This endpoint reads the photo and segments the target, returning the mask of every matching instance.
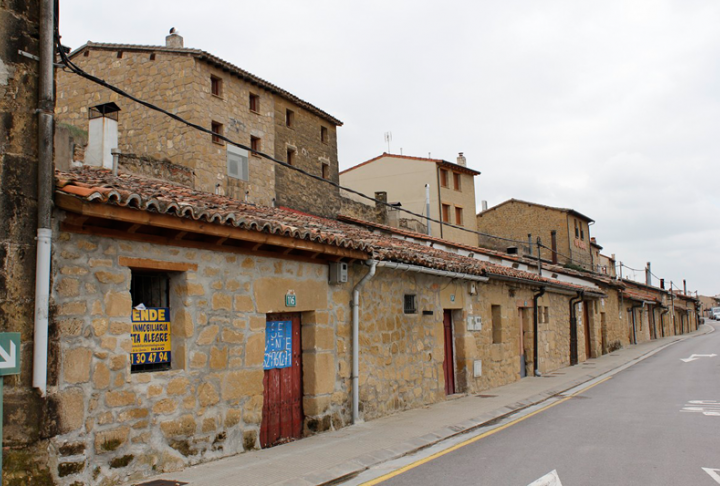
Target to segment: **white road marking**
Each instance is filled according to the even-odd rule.
[[[538,479],[529,484],[528,486],[562,486],[562,484],[556,470],[554,470],[549,473]]]
[[[706,468],[701,468],[713,479],[719,484],[720,484],[720,469],[716,469]]]
[[[679,411],[683,412],[702,413],[703,415],[710,416],[720,416],[720,402],[712,400],[691,400]]]
[[[691,362],[696,360],[702,357],[715,357],[718,355],[716,354],[693,354],[688,358],[681,359],[681,361],[686,362]]]

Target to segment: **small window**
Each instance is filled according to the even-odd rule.
[[[123,51],[118,51],[117,54],[117,59],[122,59],[123,57]]]
[[[287,148],[287,156],[286,160],[289,165],[295,165],[295,158],[296,150],[292,148]]]
[[[292,110],[286,109],[285,123],[287,127],[293,127],[294,125],[294,118],[295,114]]]
[[[169,276],[164,273],[132,271],[130,292],[132,301],[133,311],[131,318],[132,322],[132,330],[131,373],[159,371],[166,370],[171,368],[169,288]],[[144,307],[145,311],[136,309],[140,305]]]
[[[151,53],[149,57],[150,62],[151,61],[154,61],[156,58],[156,53]]]
[[[453,172],[453,184],[454,190],[459,191],[461,191],[461,174]]]
[[[459,226],[463,226],[463,208],[461,207],[455,207],[455,224]]]
[[[88,51],[90,50],[86,50],[83,54],[84,57],[89,57],[90,52]]]
[[[492,334],[493,344],[497,344],[502,343],[502,327],[501,306],[497,305],[491,305],[492,323]]]
[[[222,97],[222,79],[218,77],[215,76],[211,76],[211,94],[218,97]]]
[[[258,113],[260,112],[260,98],[257,94],[250,93],[249,98],[249,107],[250,111]]]
[[[450,223],[450,205],[446,204],[442,204],[442,222],[449,223]]]
[[[584,240],[584,228],[582,226],[582,222],[580,225],[580,239],[583,240]]]
[[[322,175],[323,179],[329,179],[330,177],[330,168],[329,164],[325,163],[323,163],[322,166]]]
[[[549,307],[547,306],[545,306],[543,310],[544,316],[544,321],[545,323],[549,323]]]
[[[578,238],[579,236],[579,231],[578,222],[575,218],[574,222],[575,226],[575,237]]]
[[[417,313],[417,300],[415,294],[404,294],[404,314],[413,314]]]
[[[228,144],[227,149],[227,173],[229,177],[246,181],[249,181],[248,157],[248,151]]]
[[[321,142],[326,143],[328,143],[329,139],[328,135],[328,131],[327,127],[323,126],[321,126],[320,134],[321,138]]]
[[[211,124],[211,131],[213,132],[212,137],[212,142],[220,144],[223,144],[222,135],[223,137],[223,124],[213,121]]]
[[[251,143],[252,155],[260,157],[259,153],[261,152],[262,148],[261,144],[261,140],[259,137],[251,136]]]
[[[440,169],[440,183],[441,187],[448,187],[448,180],[449,176],[448,171],[444,169]]]

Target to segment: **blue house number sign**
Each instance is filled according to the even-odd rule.
[[[264,370],[290,367],[292,363],[292,321],[267,321],[266,326],[266,341],[264,359]]]

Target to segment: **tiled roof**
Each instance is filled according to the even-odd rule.
[[[632,289],[627,288],[622,291],[622,295],[626,298],[638,301],[644,301],[656,303],[663,302],[659,294],[654,294],[637,289],[634,288]]]
[[[526,204],[529,205],[543,208],[567,213],[573,214],[586,220],[590,222],[595,222],[592,219],[575,210],[568,208],[564,208],[554,207],[532,202],[525,201],[513,198],[508,200],[494,206],[478,214],[481,215],[489,211],[493,211],[507,204],[512,203]]]
[[[228,225],[247,230],[278,235],[366,252],[369,258],[417,265],[435,269],[489,277],[497,276],[539,283],[569,290],[581,290],[581,286],[553,281],[535,274],[486,262],[438,249],[416,242],[399,239],[385,233],[374,232],[360,226],[279,208],[253,206],[232,198],[195,191],[183,186],[124,173],[114,176],[109,170],[84,167],[70,172],[56,171],[56,192],[80,199],[85,202],[130,208],[182,218],[188,218],[219,225]],[[440,240],[447,245],[453,243]]]
[[[441,159],[428,158],[384,153],[383,154],[344,170],[339,173],[341,175],[365,165],[369,164],[386,157],[391,158],[422,161],[423,162],[430,162],[434,163],[459,171],[472,175],[479,175],[480,172],[458,164]]]
[[[245,80],[257,85],[286,99],[332,123],[337,126],[344,125],[341,121],[310,103],[303,100],[285,90],[214,55],[200,49],[128,44],[98,43],[89,41],[70,53],[70,57],[74,57],[85,49],[111,50],[161,52],[190,55],[206,61],[230,72]]]

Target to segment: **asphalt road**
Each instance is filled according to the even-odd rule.
[[[463,485],[526,486],[555,470],[563,486],[629,485],[684,485],[711,486],[720,484],[720,333],[717,321],[708,321],[717,331],[678,342],[585,391],[493,434],[411,468],[399,475],[381,482],[382,486],[459,484]]]

